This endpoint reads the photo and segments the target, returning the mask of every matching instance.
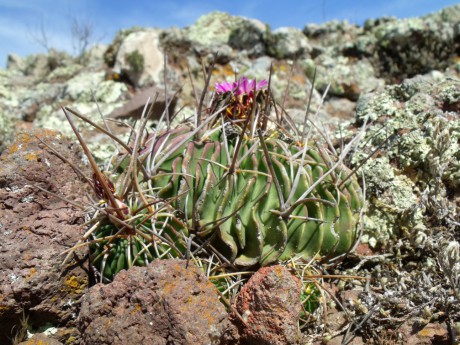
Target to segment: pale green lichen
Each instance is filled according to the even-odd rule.
[[[388,157],[381,157],[376,159],[372,159],[365,164],[362,169],[368,190],[372,191],[369,201],[369,207],[363,219],[365,226],[365,235],[362,242],[368,242],[372,245],[379,243],[383,243],[388,239],[399,234],[402,230],[412,228],[422,223],[422,217],[420,207],[417,207],[418,199],[414,193],[415,185],[409,178],[404,175],[397,175],[395,169],[390,165]]]
[[[460,82],[452,79],[435,82],[423,77],[419,77],[404,81],[401,85],[388,86],[382,91],[362,96],[358,101],[356,115],[358,125],[366,122],[370,124],[360,145],[352,159],[352,164],[357,165],[365,159],[369,153],[378,149],[378,155],[369,159],[360,170],[365,177],[369,200],[367,213],[363,220],[365,233],[364,240],[374,245],[384,243],[387,239],[403,234],[414,237],[415,229],[430,228],[434,225],[443,225],[455,224],[458,212],[455,205],[448,197],[447,187],[458,188],[460,173],[460,118],[458,113],[450,110],[458,106],[458,100],[460,93]]]
[[[45,80],[49,82],[51,81],[60,80],[67,80],[71,78],[81,71],[84,67],[78,64],[72,64],[68,66],[62,66],[55,69],[52,72],[46,76]]]
[[[314,60],[308,59],[300,62],[307,76],[311,79],[316,68],[316,88],[320,91],[325,91],[328,85],[330,84],[329,94],[332,95],[356,99],[358,95],[363,92],[368,92],[383,87],[384,83],[382,79],[376,78],[374,68],[368,60],[360,60],[356,61],[351,58],[343,56],[330,56],[323,54]]]

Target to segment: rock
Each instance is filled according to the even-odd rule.
[[[63,201],[37,189],[35,185],[77,202],[82,200],[86,189],[82,182],[77,178],[73,169],[43,146],[35,136],[46,142],[75,164],[80,165],[82,157],[79,148],[56,132],[48,130],[37,130],[30,133],[21,133],[17,135],[15,142],[6,149],[1,156],[0,179],[0,231],[2,235],[0,246],[0,331],[0,343],[4,344],[20,326],[18,324],[23,312],[28,319],[28,325],[31,329],[50,324],[55,327],[71,327],[78,313],[81,298],[88,284],[88,278],[85,265],[79,250],[67,265],[62,266],[63,260],[62,252],[73,246],[82,234],[83,212]]]
[[[358,126],[365,121],[371,122],[359,149],[352,159],[355,165],[380,146],[379,154],[369,159],[362,169],[366,178],[367,192],[370,207],[364,218],[365,234],[362,239],[372,244],[388,243],[388,239],[395,235],[417,236],[420,231],[442,225],[448,226],[457,222],[458,207],[448,195],[446,190],[455,190],[459,187],[460,169],[459,143],[460,133],[460,82],[453,79],[445,79],[439,82],[426,77],[415,77],[397,85],[387,86],[384,90],[360,96],[357,104],[356,117]]]
[[[431,322],[425,325],[420,324],[420,320],[417,318],[411,318],[398,328],[398,332],[402,334],[402,338],[405,344],[410,345],[420,345],[443,344],[448,344],[450,341],[450,336],[449,332],[445,323]]]
[[[243,287],[236,299],[234,306],[245,322],[245,325],[233,314],[233,323],[237,325],[242,344],[296,344],[300,339],[300,335],[298,329],[298,322],[300,317],[301,307],[300,299],[301,285],[300,281],[296,278],[285,268],[281,266],[274,266],[270,267],[264,267],[258,270]]]
[[[106,285],[100,284],[91,287],[84,300],[78,321],[83,344],[219,344],[221,335],[227,325],[227,314],[224,307],[219,301],[215,288],[195,265],[190,265],[187,269],[184,260],[156,260],[146,267],[134,267],[127,271],[122,271],[117,275],[112,283]]]
[[[338,98],[334,97],[329,99],[324,103],[323,107],[327,114],[331,117],[335,119],[342,120],[352,120],[355,113],[356,103],[346,98]]]
[[[9,70],[23,71],[25,68],[25,63],[24,59],[20,56],[16,54],[8,54],[7,59],[6,68]]]
[[[93,46],[87,51],[84,54],[80,59],[83,63],[84,62],[87,67],[91,69],[98,69],[102,66],[104,65],[104,55],[108,48],[106,45],[102,44],[96,44]]]
[[[343,45],[354,41],[363,32],[362,28],[347,21],[340,21],[335,20],[320,24],[309,24],[304,27],[303,32],[304,34],[312,44],[324,47],[342,46]]]
[[[312,80],[315,68],[317,69],[315,86],[319,92],[324,92],[330,83],[330,87],[328,95],[333,96],[344,97],[355,102],[361,93],[373,91],[384,86],[384,80],[376,77],[374,69],[371,63],[365,59],[359,60],[342,56],[335,57],[324,54],[314,60],[308,59],[300,62],[308,75]]]
[[[83,69],[83,66],[79,64],[73,64],[66,66],[58,67],[46,76],[45,81],[50,83],[54,83],[65,82],[71,79]]]
[[[64,85],[57,83],[41,83],[36,85],[34,89],[29,92],[29,93],[22,96],[19,106],[17,111],[23,121],[32,122],[36,119],[37,113],[40,109],[40,108],[53,103],[61,96],[64,89]]]
[[[309,43],[307,37],[298,29],[290,27],[284,27],[276,30],[269,34],[267,39],[268,43],[267,51],[269,55],[279,59],[293,59],[301,57],[305,57],[311,52],[312,48]]]
[[[137,31],[130,34],[123,40],[117,53],[114,69],[127,76],[132,83],[137,86],[144,86],[163,82],[164,55],[161,49],[159,41],[161,31],[157,29],[146,29],[142,31]]]
[[[418,74],[423,74],[435,69],[444,70],[448,65],[450,60],[456,56],[460,47],[460,18],[460,5],[456,5],[424,17],[404,19],[381,24],[371,30],[377,39],[376,46],[376,54],[378,55],[379,75],[394,82],[399,82],[406,78],[412,77]]]
[[[127,88],[125,84],[116,82],[112,80],[105,80],[105,73],[102,71],[98,72],[86,73],[79,74],[66,82],[64,92],[60,99],[70,100],[80,102],[93,102],[95,97],[98,102],[105,103],[114,103],[123,99],[123,97],[127,91]]]
[[[64,345],[60,341],[50,338],[43,334],[35,334],[33,337],[25,341],[19,343],[19,345]]]
[[[10,116],[5,112],[0,109],[0,154],[7,145],[9,144],[13,137],[13,133],[14,125],[12,120]]]
[[[184,30],[184,35],[192,44],[195,50],[201,55],[211,54],[218,52],[223,60],[219,63],[227,63],[232,57],[231,47],[238,50],[243,50],[250,56],[259,56],[265,53],[265,45],[262,39],[263,35],[267,29],[266,25],[257,20],[249,19],[243,17],[233,16],[226,13],[216,11],[201,17],[192,25]]]
[[[142,28],[138,27],[133,27],[128,29],[123,29],[117,32],[111,44],[107,48],[103,54],[103,59],[108,67],[114,67],[119,49],[125,38],[133,32],[142,31]]]
[[[147,102],[149,99],[149,108],[153,105],[151,119],[159,119],[165,110],[166,106],[166,100],[164,90],[161,90],[154,86],[135,94],[128,102],[121,107],[115,109],[108,115],[113,118],[122,118],[131,117],[139,119],[141,116]],[[174,110],[177,100],[171,93],[168,97],[168,103],[171,102],[168,110],[171,117],[174,113]]]
[[[57,68],[72,64],[73,59],[67,53],[58,51],[53,49],[50,49],[47,54],[38,54],[27,56],[18,66],[23,74],[32,78],[36,80],[41,80],[47,76],[51,72]]]

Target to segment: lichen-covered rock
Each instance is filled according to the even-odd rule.
[[[268,54],[278,59],[292,59],[302,57],[308,55],[312,49],[306,36],[298,29],[290,27],[284,27],[278,29],[267,35],[267,50]]]
[[[372,29],[372,33],[376,39],[376,53],[378,57],[379,74],[389,80],[398,82],[408,77],[412,77],[418,74],[423,74],[435,69],[444,70],[449,64],[450,60],[457,55],[460,47],[460,5],[456,5],[424,17],[405,19],[384,23]]]
[[[207,53],[213,53],[217,51],[221,54],[225,54],[225,47],[232,47],[238,50],[245,50],[249,56],[259,56],[265,53],[265,44],[262,39],[263,35],[267,29],[266,25],[257,20],[240,17],[221,12],[213,12],[199,18],[194,24],[184,30],[185,37],[192,43],[194,47],[200,54]]]
[[[438,83],[424,76],[406,80],[400,85],[388,86],[381,91],[361,96],[357,104],[356,117],[359,124],[368,121],[370,125],[353,160],[356,165],[371,152],[379,148],[379,154],[370,159],[361,170],[366,178],[370,207],[364,219],[365,238],[372,244],[381,243],[393,235],[417,236],[417,231],[427,231],[435,226],[444,226],[451,227],[458,223],[459,208],[454,196],[458,192],[460,177],[460,81],[446,78]]]
[[[84,52],[83,56],[79,58],[79,62],[80,61],[85,64],[85,66],[91,69],[97,69],[102,68],[100,67],[104,65],[104,55],[108,48],[106,45],[102,44],[95,44],[95,45],[85,52]]]
[[[122,43],[127,36],[134,32],[140,31],[143,29],[139,27],[133,27],[128,29],[123,29],[117,32],[111,44],[107,48],[103,54],[103,59],[108,67],[113,67],[115,64],[118,51]]]
[[[161,82],[163,78],[162,72],[164,68],[164,55],[161,49],[159,39],[162,31],[158,29],[144,29],[144,30],[132,32],[124,38],[118,50],[114,67],[115,70],[120,72],[125,75],[134,85],[143,86]]]
[[[323,54],[314,60],[308,59],[301,62],[308,76],[312,79],[315,68],[317,69],[317,77],[315,85],[318,91],[324,92],[330,83],[329,95],[347,98],[356,101],[360,94],[374,90],[385,85],[384,80],[377,78],[372,64],[366,59],[356,60],[356,59],[343,56],[330,56]]]
[[[324,47],[340,46],[353,41],[362,33],[362,28],[347,21],[340,21],[335,20],[320,24],[307,24],[303,30],[304,35],[308,38],[310,42],[316,45]]]
[[[246,344],[266,344],[274,345],[295,344],[299,342],[300,336],[298,329],[298,323],[300,316],[301,308],[300,295],[301,285],[300,281],[296,278],[283,266],[274,266],[260,268],[243,287],[236,299],[234,306],[245,322],[244,325],[238,317],[233,316],[233,323],[237,325],[241,343]]]
[[[77,202],[81,201],[86,189],[83,183],[77,179],[74,170],[40,143],[36,136],[53,147],[69,160],[81,166],[81,152],[77,146],[56,132],[48,130],[39,130],[30,133],[20,133],[13,144],[4,151],[0,158],[0,231],[2,238],[0,245],[0,332],[0,343],[5,344],[20,327],[19,321],[24,313],[28,318],[29,327],[38,328],[48,323],[58,328],[64,325],[71,328],[78,313],[81,298],[88,284],[88,278],[82,254],[79,250],[67,265],[62,266],[63,260],[62,252],[74,245],[82,234],[83,210],[78,210],[61,200],[37,189],[35,185]]]
[[[50,338],[45,335],[41,334],[36,334],[31,338],[19,343],[19,345],[63,345],[63,343],[55,339]]]
[[[29,122],[33,122],[36,118],[37,114],[41,108],[47,105],[52,104],[58,100],[62,94],[65,87],[61,84],[57,83],[39,83],[31,91],[20,94],[20,101],[18,106],[15,110],[16,112],[16,116],[20,116],[21,120]]]
[[[72,64],[64,66],[58,67],[46,76],[45,81],[51,83],[64,82],[72,78],[83,69],[83,66],[79,64]]]
[[[192,344],[219,344],[221,335],[227,326],[227,314],[223,306],[219,301],[215,287],[210,283],[197,267],[192,264],[186,267],[186,261],[176,260],[156,260],[146,267],[134,267],[127,271],[122,271],[117,275],[112,283],[106,285],[100,284],[93,286],[85,297],[79,317],[79,327],[82,337],[82,344]]]
[[[20,56],[16,54],[12,53],[7,55],[7,59],[6,66],[7,70],[12,70],[21,71],[25,69],[25,63],[24,59]]]
[[[111,80],[105,80],[105,73],[101,70],[100,72],[82,73],[77,75],[69,80],[65,84],[65,88],[61,97],[62,100],[70,100],[76,102],[93,102],[95,100],[102,103],[113,103],[122,100],[124,95],[127,91],[127,88],[125,84],[116,82]]]
[[[0,153],[2,152],[5,147],[9,144],[12,139],[13,135],[13,131],[14,125],[12,120],[10,116],[5,112],[0,109]]]

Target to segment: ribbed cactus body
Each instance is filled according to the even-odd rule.
[[[145,265],[156,258],[185,256],[195,251],[225,258],[237,266],[265,265],[294,257],[308,259],[317,255],[321,257],[334,257],[348,252],[356,242],[358,217],[362,204],[362,194],[355,176],[323,144],[295,142],[303,138],[298,132],[294,138],[275,121],[270,122],[276,130],[267,130],[271,103],[266,81],[256,82],[242,78],[237,82],[216,84],[217,95],[207,112],[208,118],[195,117],[196,122],[203,121],[199,128],[183,124],[175,128],[156,132],[145,141],[142,130],[137,133],[134,148],[116,162],[115,185],[104,183],[105,177],[95,177],[95,191],[107,207],[102,218],[95,215],[93,219],[101,222],[92,233],[91,260],[102,276],[110,280],[119,270],[136,265]]]
[[[324,149],[309,147],[302,161],[302,148],[272,136],[264,139],[276,178],[279,182],[282,198],[280,199],[259,139],[244,137],[241,147],[235,158],[238,137],[228,139],[221,130],[214,130],[210,136],[198,141],[191,138],[178,147],[189,128],[183,127],[166,133],[159,137],[153,148],[157,163],[161,163],[151,181],[158,192],[158,197],[167,200],[175,198],[171,205],[180,212],[183,221],[189,229],[176,229],[206,237],[213,236],[213,243],[231,261],[238,265],[269,264],[277,260],[297,256],[308,258],[318,254],[325,256],[333,256],[348,252],[356,239],[356,228],[361,201],[360,189],[354,178],[349,179],[339,190],[340,181],[350,173],[342,164],[331,173],[306,196],[301,196],[332,167],[336,160]],[[230,172],[231,160],[237,161],[234,172]],[[162,152],[155,152],[160,146]],[[165,154],[167,159],[161,160]]]

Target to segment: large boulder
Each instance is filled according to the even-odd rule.
[[[362,59],[358,60],[354,58],[342,56],[331,56],[324,54],[313,60],[307,59],[300,62],[304,68],[307,75],[312,79],[315,69],[317,70],[316,75],[317,76],[315,86],[318,91],[324,92],[330,83],[329,94],[331,96],[343,97],[351,100],[356,101],[361,93],[369,92],[384,86],[384,80],[376,77],[376,73],[372,64],[368,59]]]
[[[184,35],[192,44],[195,50],[201,55],[218,52],[221,56],[221,59],[231,59],[233,54],[230,48],[233,48],[238,51],[243,51],[250,56],[259,56],[265,54],[265,44],[263,40],[264,33],[268,30],[267,26],[258,20],[235,16],[221,12],[213,12],[199,18],[194,24],[184,30]]]
[[[266,35],[267,39],[267,50],[268,54],[278,59],[293,59],[308,56],[312,49],[307,37],[305,36],[301,30],[291,27],[283,27],[273,31],[272,33]]]
[[[160,46],[160,38],[161,30],[157,29],[143,29],[145,30],[135,31],[125,37],[120,46],[116,55],[116,59],[114,69],[127,77],[131,83],[137,86],[144,86],[159,83],[163,80],[164,58],[164,54]]]
[[[432,70],[444,70],[449,64],[451,59],[458,55],[460,47],[460,5],[455,5],[433,14],[418,18],[403,19],[382,24],[371,29],[376,40],[375,48],[378,59],[379,75],[391,81],[399,82],[406,78],[426,73]]]

